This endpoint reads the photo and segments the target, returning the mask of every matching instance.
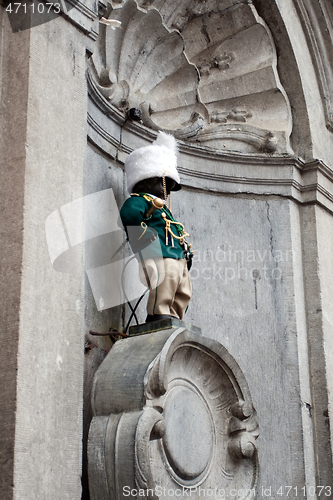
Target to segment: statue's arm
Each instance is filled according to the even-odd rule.
[[[146,215],[151,205],[148,201],[141,197],[137,196],[133,196],[126,200],[120,211],[120,218],[125,229],[134,253],[140,250],[156,239],[157,234],[156,231],[148,226],[145,220]]]

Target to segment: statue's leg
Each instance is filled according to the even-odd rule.
[[[171,314],[182,319],[185,313],[192,295],[192,287],[189,272],[187,268],[187,263],[184,258],[183,260],[177,261],[181,267],[181,279],[179,285],[176,290],[173,303],[170,309]]]
[[[157,285],[154,289],[153,285],[150,290],[147,306],[147,311],[149,316],[154,316],[154,319],[159,319],[155,316],[165,315],[172,316],[179,319],[180,318],[176,310],[172,310],[176,293],[183,278],[183,267],[182,260],[168,258],[156,260],[156,263],[158,275]]]

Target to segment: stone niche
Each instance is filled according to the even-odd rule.
[[[165,130],[181,140],[198,143],[220,150],[232,150],[250,153],[291,153],[290,140],[292,121],[289,100],[278,76],[276,50],[268,27],[249,1],[231,1],[197,2],[187,1],[181,2],[161,1],[137,3],[133,0],[108,3],[106,16],[121,22],[121,28],[113,29],[109,26],[101,25],[98,46],[89,61],[90,94],[105,114],[115,117],[120,124],[126,122],[128,109],[135,108],[141,111],[142,125],[151,130]]]
[[[186,496],[190,493],[193,499],[214,495],[215,499],[224,498],[250,499],[255,495],[258,475],[258,463],[256,445],[258,434],[258,423],[247,383],[238,365],[225,348],[218,342],[201,336],[188,325],[180,326],[172,325],[159,331],[131,337],[117,342],[99,368],[94,379],[92,394],[93,419],[90,428],[88,447],[90,500],[115,500],[127,498],[149,498]]]

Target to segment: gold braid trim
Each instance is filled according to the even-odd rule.
[[[164,195],[165,203],[169,210],[171,211],[171,191],[168,197],[167,193],[166,184],[165,172],[163,170],[162,179],[163,187],[163,191]]]
[[[172,221],[166,218],[164,218],[166,225],[166,229],[165,227],[166,233],[170,233],[172,237],[178,240],[184,240],[185,237],[189,236],[189,233],[186,232],[183,224],[182,224],[178,222]],[[181,226],[183,230],[183,234],[181,236],[175,235],[171,229],[171,224],[176,224]]]
[[[153,199],[155,199],[151,196],[146,194],[143,194],[142,197],[147,200],[147,201],[152,202]]]
[[[146,224],[143,222],[141,222],[141,227],[143,228],[143,232],[142,233],[138,239],[138,241],[142,238],[145,233],[147,229],[147,224]]]

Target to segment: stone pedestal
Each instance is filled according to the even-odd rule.
[[[258,436],[258,424],[247,383],[238,365],[225,348],[218,342],[205,338],[179,322],[172,322],[158,331],[157,321],[150,331],[117,342],[96,373],[92,393],[93,418],[90,429],[88,446],[89,478],[91,500],[116,500],[126,498],[150,498],[184,496],[189,494],[195,499],[210,495],[219,498],[236,498],[252,498],[255,493],[258,471],[256,440]]]

